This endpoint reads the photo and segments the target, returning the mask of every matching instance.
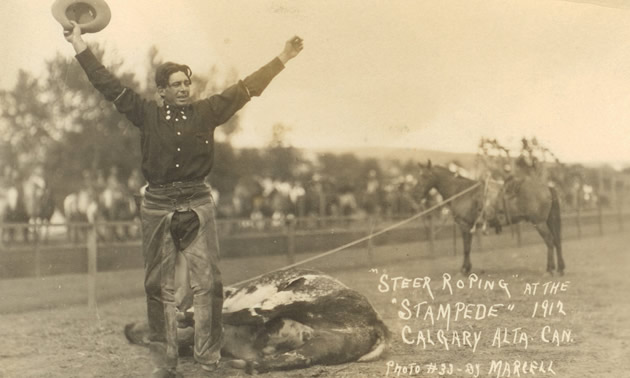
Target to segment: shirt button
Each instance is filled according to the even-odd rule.
[[[177,150],[178,152],[181,151],[181,148],[178,147]]]
[[[204,142],[207,144],[209,144],[209,141],[207,140]]]
[[[179,131],[178,130],[177,135],[181,135],[181,132]]]
[[[179,168],[180,165],[179,164],[175,164],[175,167],[178,168]]]

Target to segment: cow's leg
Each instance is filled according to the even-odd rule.
[[[150,337],[150,329],[147,321],[140,322],[136,322],[125,325],[124,329],[124,333],[128,341],[133,344],[147,347],[151,344]],[[177,338],[179,349],[179,353],[182,354],[182,351],[189,351],[194,343],[194,329],[190,326],[185,328],[179,328],[177,332]]]
[[[147,320],[142,322],[137,322],[126,324],[124,328],[124,333],[128,341],[133,344],[138,345],[144,346],[148,346],[150,342],[149,335],[150,337],[150,330]]]
[[[311,337],[301,346],[285,353],[275,354],[268,355],[261,359],[251,363],[251,371],[264,372],[275,370],[287,370],[305,368],[316,364],[329,365],[353,361],[369,352],[374,344],[374,335],[365,327],[349,329],[339,332],[315,330]]]
[[[250,361],[258,359],[260,350],[257,340],[259,333],[259,327],[247,325],[235,326],[224,323],[224,341],[221,351],[223,355],[235,358],[239,361],[235,367],[240,368],[245,368],[247,364],[243,361]]]
[[[305,368],[322,362],[327,360],[336,358],[335,354],[339,353],[345,344],[343,335],[330,332],[321,333],[317,332],[313,338],[300,347],[288,352],[277,354],[270,354],[259,360],[252,362],[251,366],[247,367],[248,373],[255,371],[261,373],[278,370],[288,370]]]
[[[554,239],[551,231],[548,226],[545,222],[541,222],[534,225],[543,239],[547,247],[547,274],[553,275],[555,270],[554,249]]]
[[[314,332],[313,328],[292,319],[283,319],[279,318],[273,320],[265,325],[264,332],[258,335],[257,339],[260,340],[263,355],[267,355],[285,352],[301,347],[313,337]]]

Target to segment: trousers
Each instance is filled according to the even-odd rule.
[[[178,254],[182,253],[187,262],[193,299],[195,327],[194,331],[194,357],[197,362],[204,364],[212,364],[220,359],[220,351],[223,339],[223,331],[221,315],[223,300],[223,289],[219,263],[219,246],[215,218],[215,207],[209,188],[205,183],[183,183],[162,188],[147,187],[141,209],[141,218],[143,234],[143,250],[148,321],[150,330],[150,341],[160,347],[151,349],[160,351],[161,356],[154,356],[160,367],[173,368],[177,366],[178,354],[176,313],[178,304],[175,300],[175,262]]]

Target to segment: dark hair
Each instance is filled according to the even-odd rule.
[[[173,73],[178,72],[182,72],[190,79],[192,76],[192,72],[189,66],[175,63],[171,62],[166,62],[159,65],[156,70],[155,77],[155,82],[158,88],[164,88],[168,86],[169,82],[169,78]]]

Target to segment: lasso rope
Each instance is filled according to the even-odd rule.
[[[353,241],[328,251],[295,263],[276,269],[236,283],[229,286],[239,286],[251,281],[258,279],[267,274],[278,271],[289,269],[327,256],[338,252],[363,242],[408,223],[458,198],[471,191],[481,185],[481,181],[466,189],[436,204],[425,210],[406,219],[385,228],[377,232]]]

